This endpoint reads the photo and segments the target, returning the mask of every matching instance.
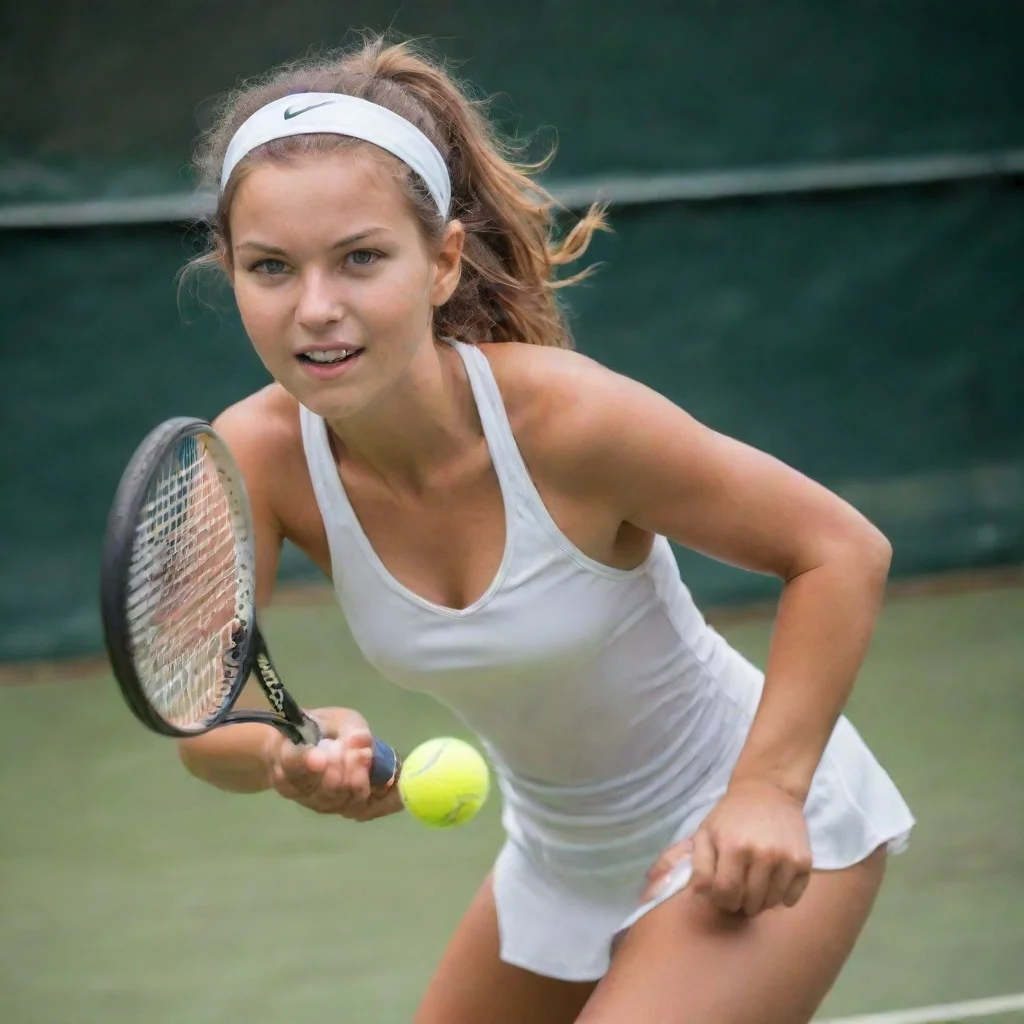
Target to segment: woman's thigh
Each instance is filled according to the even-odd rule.
[[[653,1024],[808,1024],[851,952],[875,901],[885,870],[885,849],[879,849],[864,861],[845,870],[816,872],[795,908],[777,908],[752,918],[720,912],[708,899],[685,890],[651,911],[631,928],[617,948],[610,969],[579,1018],[580,1024],[609,1024],[639,1020]]]
[[[597,983],[563,981],[541,976],[500,960],[498,921],[491,881],[489,876],[474,898],[445,951],[414,1019],[416,1024],[573,1024]]]

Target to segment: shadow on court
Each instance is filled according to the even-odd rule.
[[[0,846],[0,1019],[7,1024],[121,1024],[248,1024],[305,1019],[407,1024],[441,949],[500,844],[499,808],[493,799],[473,824],[451,832],[431,832],[402,817],[364,825],[317,817],[268,795],[231,797],[192,781],[178,765],[171,745],[134,724],[107,676],[85,681],[0,688],[0,797],[4,814]],[[849,714],[909,800],[919,820],[909,853],[893,860],[877,912],[822,1015],[833,1016],[971,999],[1024,990],[1024,588],[890,600]],[[297,698],[309,705],[352,702],[401,750],[438,733],[467,734],[446,710],[425,698],[346,677],[352,649],[336,609],[282,607],[267,615],[267,631],[278,665]],[[747,654],[763,665],[769,624],[749,623],[722,629]]]

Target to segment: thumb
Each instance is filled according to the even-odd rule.
[[[329,739],[321,739],[317,746],[311,747],[301,747],[297,748],[302,756],[304,766],[308,771],[316,773],[324,773],[331,759],[337,756],[338,741]]]
[[[307,777],[311,772],[316,773],[322,772],[326,765],[326,756],[319,749],[295,744],[284,738],[279,749],[278,759],[281,768],[287,777],[293,779]],[[314,754],[320,756],[310,758]]]
[[[706,894],[710,891],[714,881],[717,864],[717,852],[712,837],[702,824],[693,838],[693,851],[691,857],[691,862],[693,870],[692,883],[696,892]]]
[[[648,882],[643,891],[641,900],[645,902],[660,896],[676,883],[678,874],[686,868],[685,863],[692,854],[693,844],[691,839],[684,839],[664,851],[649,871],[647,876]]]

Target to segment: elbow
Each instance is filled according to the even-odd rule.
[[[206,734],[178,739],[176,745],[179,760],[188,774],[198,781],[217,786],[219,773],[216,756],[211,757],[211,752]]]
[[[883,532],[865,519],[840,542],[838,556],[847,566],[849,570],[863,577],[866,583],[884,590],[888,578],[893,556],[893,546]]]
[[[196,748],[198,737],[181,738],[176,741],[176,746],[179,759],[184,768],[192,775],[198,778],[202,778],[198,768],[197,752]]]
[[[783,578],[788,581],[811,570],[828,566],[850,580],[858,579],[871,588],[885,589],[893,556],[893,548],[887,537],[868,520],[858,517],[824,533],[805,549],[801,557]]]
[[[891,543],[884,533],[872,524],[867,522],[865,536],[862,542],[862,556],[865,562],[884,582],[888,577],[892,562],[893,554],[893,548]]]

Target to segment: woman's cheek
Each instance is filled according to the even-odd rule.
[[[276,350],[284,350],[287,324],[282,321],[282,314],[278,304],[267,303],[261,296],[239,293],[237,299],[242,324],[257,351],[264,360],[273,359]]]

